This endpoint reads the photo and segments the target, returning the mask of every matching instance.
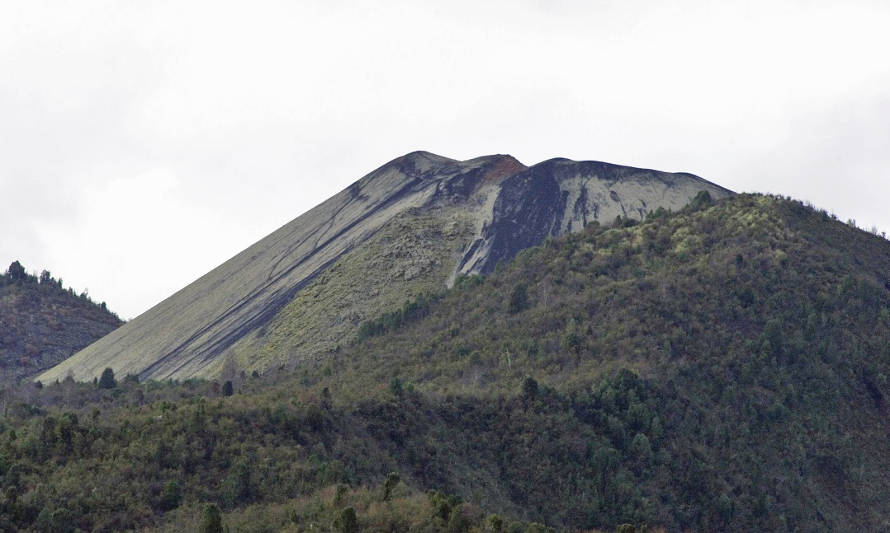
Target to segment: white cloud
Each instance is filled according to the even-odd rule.
[[[30,268],[47,268],[131,317],[390,158],[421,148],[457,158],[505,151],[530,164],[556,155],[693,172],[735,189],[782,192],[814,201],[851,218],[890,229],[890,216],[879,202],[890,190],[886,182],[890,73],[885,51],[890,49],[890,6],[884,2],[657,2],[581,1],[305,2],[6,3],[0,10],[0,176],[0,262],[19,258]]]

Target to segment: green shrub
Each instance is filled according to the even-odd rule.
[[[357,533],[359,530],[358,522],[355,510],[351,507],[343,509],[336,513],[335,517],[332,524],[333,529],[339,533]]]

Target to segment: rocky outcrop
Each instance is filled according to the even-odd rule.
[[[509,155],[497,155],[459,161],[424,152],[415,152],[391,161],[250,247],[133,320],[39,377],[43,380],[62,379],[69,373],[77,379],[91,379],[110,366],[118,375],[137,374],[142,378],[161,379],[212,375],[219,371],[221,358],[231,356],[238,343],[261,332],[310,284],[334,265],[357,256],[370,265],[372,260],[359,253],[383,228],[406,223],[406,214],[422,212],[425,223],[438,218],[443,226],[458,220],[468,228],[462,254],[443,246],[431,263],[446,266],[451,275],[428,280],[445,285],[458,273],[488,273],[498,262],[511,259],[519,250],[541,243],[546,237],[579,230],[592,221],[610,222],[618,215],[640,219],[655,208],[680,209],[702,189],[719,198],[732,193],[690,174],[672,174],[607,164],[555,159],[527,168]],[[441,276],[442,268],[430,268],[403,276],[412,283],[426,275]],[[390,279],[378,281],[369,273],[367,298],[374,298],[374,283],[401,283]],[[348,337],[350,329],[340,327],[335,335]],[[263,360],[263,367],[273,366],[275,359]]]
[[[730,195],[730,191],[690,174],[661,172],[590,161],[577,162],[566,159],[552,159],[533,166],[502,181],[491,215],[480,234],[469,246],[458,268],[461,273],[490,273],[498,262],[511,260],[520,250],[539,244],[548,237],[578,231],[591,222],[610,223],[618,217],[641,220],[652,210],[659,208],[674,210],[682,209],[699,191],[707,191],[715,200]]]

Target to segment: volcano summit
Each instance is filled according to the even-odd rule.
[[[362,321],[399,306],[408,298],[444,289],[460,275],[491,273],[499,262],[510,260],[523,249],[541,244],[545,239],[580,230],[589,223],[612,224],[617,217],[640,220],[655,209],[679,210],[703,190],[716,200],[734,193],[691,174],[662,172],[591,161],[553,159],[528,167],[508,155],[493,155],[460,161],[425,152],[413,152],[387,163],[243,251],[110,334],[38,377],[43,382],[72,376],[78,380],[90,380],[109,366],[119,375],[133,374],[143,379],[177,379],[218,376],[229,361],[242,370],[262,371],[282,365],[318,360],[352,338]]]

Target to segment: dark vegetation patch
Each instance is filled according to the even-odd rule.
[[[29,274],[19,262],[15,260],[4,274],[0,274],[0,384],[12,382],[38,373],[58,363],[124,323],[116,315],[108,310],[105,302],[95,304],[86,292],[78,294],[71,288],[63,289],[63,280],[54,278],[46,269],[39,275]]]

